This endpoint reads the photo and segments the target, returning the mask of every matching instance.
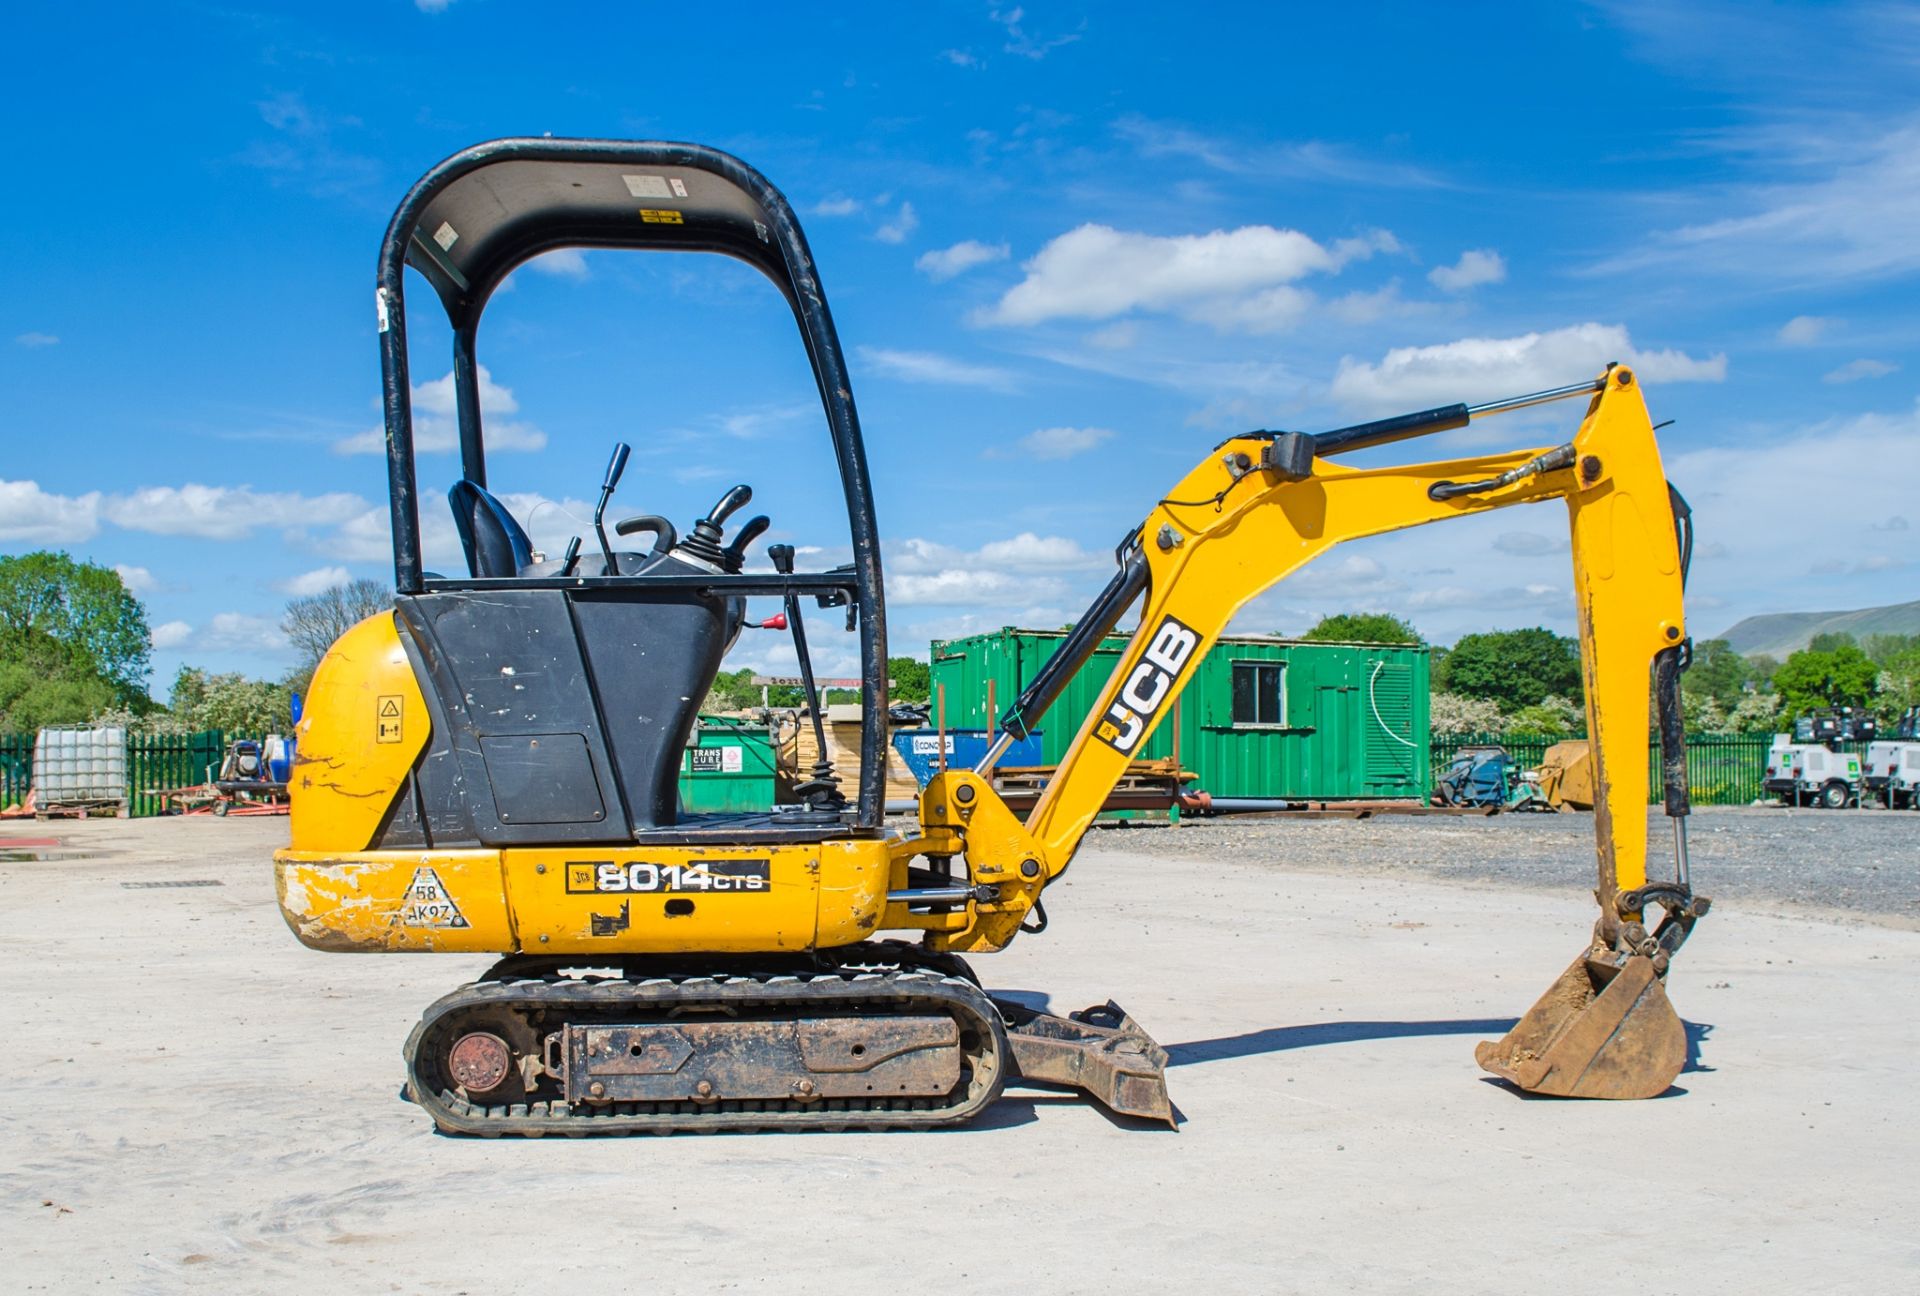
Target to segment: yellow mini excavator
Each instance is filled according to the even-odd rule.
[[[1048,664],[999,720],[1000,739],[977,768],[943,770],[922,792],[911,830],[883,820],[887,648],[878,532],[850,381],[811,254],[785,197],[740,160],[703,146],[511,138],[474,147],[436,166],[407,193],[384,238],[376,280],[397,605],[347,631],[320,663],[299,728],[289,848],[276,854],[278,902],[296,937],[315,950],[501,954],[489,972],[430,1005],[404,1047],[408,1091],[443,1130],[486,1135],[932,1127],[969,1121],[1015,1080],[1077,1086],[1120,1114],[1169,1119],[1162,1049],[1114,1004],[1060,1017],[988,995],[964,958],[1045,928],[1044,890],[1067,869],[1098,808],[1240,606],[1340,541],[1515,505],[1562,499],[1568,509],[1592,751],[1600,916],[1587,946],[1505,1039],[1479,1045],[1479,1063],[1523,1091],[1625,1099],[1664,1092],[1686,1061],[1687,1037],[1663,990],[1669,962],[1708,905],[1689,888],[1678,680],[1687,651],[1681,600],[1692,535],[1685,503],[1667,484],[1635,374],[1615,365],[1592,381],[1480,406],[1455,405],[1322,433],[1252,431],[1216,445],[1118,544],[1115,573]],[[809,573],[785,544],[746,570],[765,517],[725,531],[752,492],[738,485],[683,536],[662,516],[601,521],[626,459],[620,447],[602,484],[592,546],[546,559],[488,486],[474,339],[488,297],[518,264],[559,247],[662,249],[729,254],[765,272],[791,304],[816,380],[848,510],[852,563]],[[859,636],[866,700],[859,785],[848,797],[824,763],[798,790],[801,803],[756,813],[683,814],[675,792],[681,753],[750,596],[782,598],[811,692],[801,601],[836,610]],[[409,264],[436,294],[451,323],[461,477],[449,494],[469,570],[449,577],[423,571],[402,289]],[[1142,608],[1131,643],[1040,800],[1023,821],[996,796],[988,772],[1135,604]],[[1560,398],[1586,402],[1572,439],[1556,446],[1415,465],[1351,466],[1338,457]],[[1648,715],[1657,714],[1676,863],[1671,881],[1647,877]],[[1184,905],[1187,888],[1169,869],[1162,903]]]

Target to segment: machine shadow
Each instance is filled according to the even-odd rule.
[[[1444,1035],[1482,1035],[1496,1039],[1515,1026],[1517,1018],[1490,1018],[1429,1021],[1349,1021],[1267,1028],[1241,1035],[1167,1045],[1169,1068],[1303,1048],[1368,1040]]]

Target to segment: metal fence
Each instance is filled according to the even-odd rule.
[[[159,815],[165,807],[156,791],[208,782],[217,772],[232,736],[219,731],[206,731],[192,734],[130,734],[127,739],[128,777],[131,816],[138,817]],[[0,734],[0,809],[23,802],[32,784],[32,771],[36,734]]]
[[[1765,796],[1763,785],[1767,753],[1774,741],[1771,734],[1688,735],[1688,766],[1691,801],[1697,805],[1745,805]],[[1468,736],[1435,736],[1431,744],[1436,775],[1466,746],[1502,745],[1523,770],[1540,766],[1546,748],[1571,736],[1481,734]],[[1661,784],[1658,743],[1649,745],[1650,800],[1659,800]],[[1840,749],[1864,755],[1865,743],[1846,743]]]

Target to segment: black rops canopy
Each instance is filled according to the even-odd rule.
[[[841,350],[805,238],[784,196],[761,175],[733,156],[699,145],[595,140],[502,139],[475,146],[441,162],[416,183],[396,212],[382,244],[377,286],[396,587],[401,594],[486,584],[471,580],[426,581],[422,571],[404,312],[404,267],[411,264],[433,287],[454,330],[454,375],[463,475],[480,486],[487,480],[474,345],[480,316],[497,285],[520,264],[544,252],[573,246],[723,252],[755,265],[777,285],[793,309],[817,381],[845,494],[854,560],[851,574],[716,576],[699,582],[730,593],[847,592],[859,610],[866,703],[859,821],[877,825],[882,809],[886,705],[885,624],[876,524],[859,423]],[[566,584],[686,585],[696,578],[644,575],[569,579]]]

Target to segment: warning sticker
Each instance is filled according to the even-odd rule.
[[[417,868],[405,894],[397,920],[402,927],[452,929],[467,928],[469,924],[432,867]]]
[[[444,251],[449,251],[460,235],[449,222],[443,221],[433,235],[434,242]]]
[[[639,213],[644,223],[650,223],[680,225],[685,223],[681,211],[668,209],[648,209],[642,208]]]
[[[402,741],[404,698],[400,695],[380,695],[377,700],[377,722],[376,741],[380,743],[397,743]]]
[[[655,175],[623,175],[622,179],[628,189],[631,196],[637,198],[664,198],[673,196],[665,177]]]

